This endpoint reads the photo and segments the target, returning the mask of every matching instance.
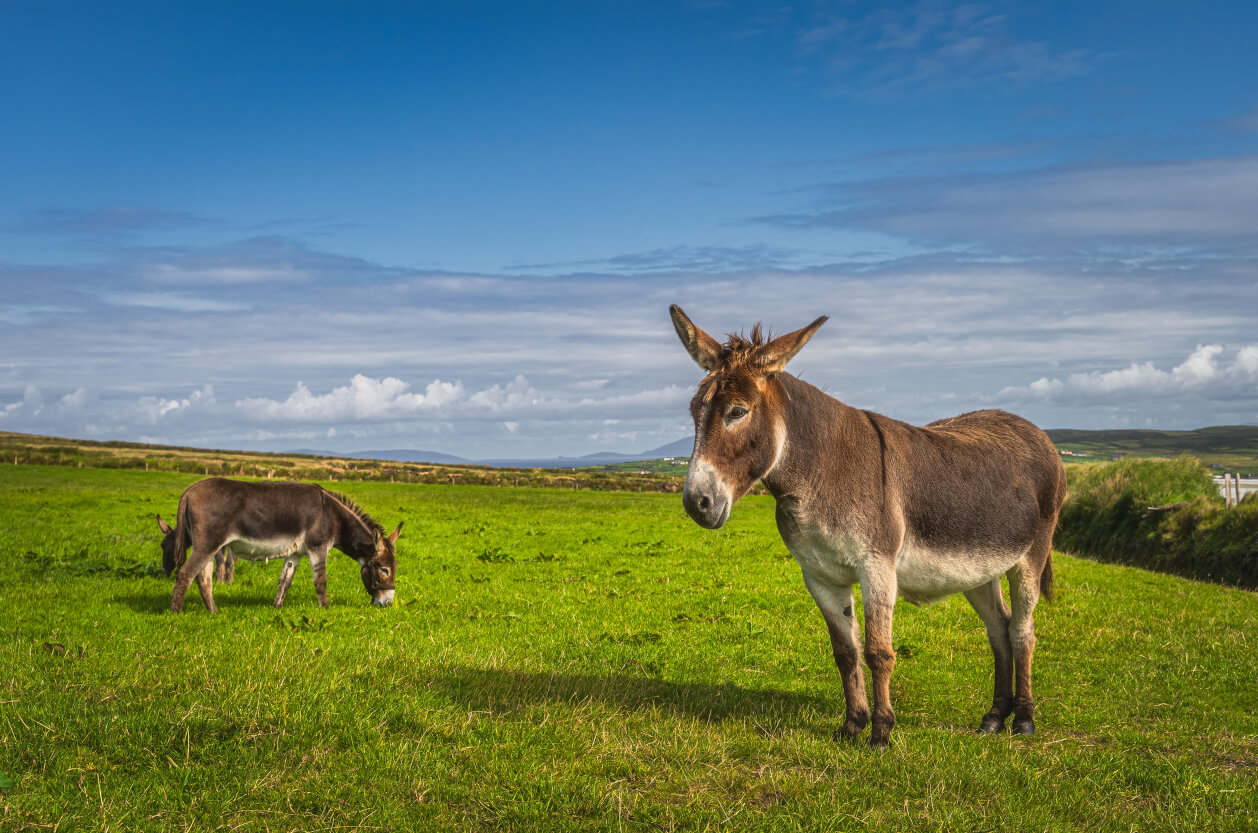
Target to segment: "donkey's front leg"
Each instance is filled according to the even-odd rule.
[[[892,620],[897,591],[897,579],[892,562],[872,564],[868,570],[859,571],[865,619],[865,658],[871,672],[874,704],[870,742],[872,748],[884,749],[888,746],[890,732],[895,722],[895,715],[890,700],[890,681],[896,658],[892,640]]]
[[[845,724],[833,734],[835,740],[855,740],[869,723],[869,707],[861,665],[859,627],[854,614],[853,586],[833,587],[804,574],[806,586],[824,617],[830,637],[834,659],[842,678],[846,712]]]
[[[293,580],[297,562],[295,557],[285,559],[279,580],[277,595],[273,605],[276,608],[282,608],[283,606],[286,594]]]

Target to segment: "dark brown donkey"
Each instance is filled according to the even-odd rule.
[[[383,527],[349,499],[314,484],[237,481],[211,477],[188,486],[180,498],[176,524],[163,539],[163,564],[168,569],[178,568],[171,605],[172,611],[181,612],[189,585],[195,579],[208,610],[217,612],[212,593],[213,555],[228,545],[237,558],[254,561],[278,558],[285,560],[274,605],[281,608],[294,575],[298,559],[305,553],[310,562],[320,606],[326,606],[326,560],[332,546],[358,561],[364,588],[377,606],[390,606],[394,596],[396,562],[394,545],[403,524],[386,537]],[[193,554],[185,560],[186,551],[191,544]]]
[[[918,427],[846,405],[782,370],[827,318],[767,342],[756,325],[749,340],[734,335],[723,345],[694,325],[676,305],[671,318],[687,351],[707,373],[690,405],[697,436],[683,495],[685,511],[702,527],[713,529],[725,524],[733,504],[761,479],[775,498],[777,526],[826,622],[844,690],[847,719],[835,738],[856,739],[871,720],[861,666],[860,630],[853,616],[853,585],[861,584],[865,619],[864,656],[872,675],[874,700],[870,746],[885,748],[895,719],[888,686],[896,655],[892,647],[893,606],[898,595],[918,605],[962,591],[985,623],[995,662],[994,704],[981,721],[982,732],[1000,732],[1012,712],[1014,733],[1033,734],[1032,659],[1034,645],[1033,612],[1041,593],[1052,599],[1051,540],[1067,485],[1059,455],[1045,434],[1026,420],[1000,410],[978,411]],[[1007,575],[1013,612],[1004,604],[1000,576]]]

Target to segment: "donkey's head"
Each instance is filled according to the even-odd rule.
[[[376,533],[374,537],[374,555],[368,559],[361,561],[361,578],[366,591],[375,605],[384,607],[392,604],[395,593],[396,561],[395,544],[403,524],[399,523],[393,532],[386,536]]]
[[[161,542],[162,556],[162,569],[167,578],[178,566],[175,539],[175,530],[158,515],[157,520],[160,531],[164,534]]]
[[[724,345],[693,324],[680,308],[674,304],[669,311],[680,339],[699,366],[708,371],[690,405],[695,427],[695,445],[683,494],[683,506],[696,523],[712,530],[725,524],[734,503],[774,469],[786,443],[782,388],[776,376],[828,318],[823,316],[801,329],[766,342],[757,323],[749,340],[732,334]]]

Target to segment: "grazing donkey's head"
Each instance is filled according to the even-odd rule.
[[[371,558],[361,561],[361,576],[365,589],[376,606],[390,606],[394,600],[396,567],[395,544],[403,524],[400,522],[393,532],[385,537],[379,529],[373,530],[375,553]]]
[[[178,565],[175,541],[176,536],[175,530],[157,514],[157,521],[160,531],[164,534],[161,542],[162,556],[162,571],[168,578]]]
[[[693,324],[680,308],[674,304],[669,310],[680,340],[701,368],[708,371],[690,405],[695,427],[695,445],[683,494],[683,506],[695,522],[708,529],[720,528],[728,518],[732,505],[775,467],[786,443],[782,388],[775,377],[827,319],[825,315],[803,328],[766,342],[757,323],[748,339],[732,334],[724,345]]]

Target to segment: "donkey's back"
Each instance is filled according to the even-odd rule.
[[[888,429],[888,457],[903,466],[896,488],[903,492],[903,505],[910,531],[952,548],[1024,546],[1046,525],[1053,524],[1065,493],[1065,477],[1059,454],[1045,433],[1024,418],[999,410],[985,410],[967,413],[918,428],[899,423],[900,430]]]

